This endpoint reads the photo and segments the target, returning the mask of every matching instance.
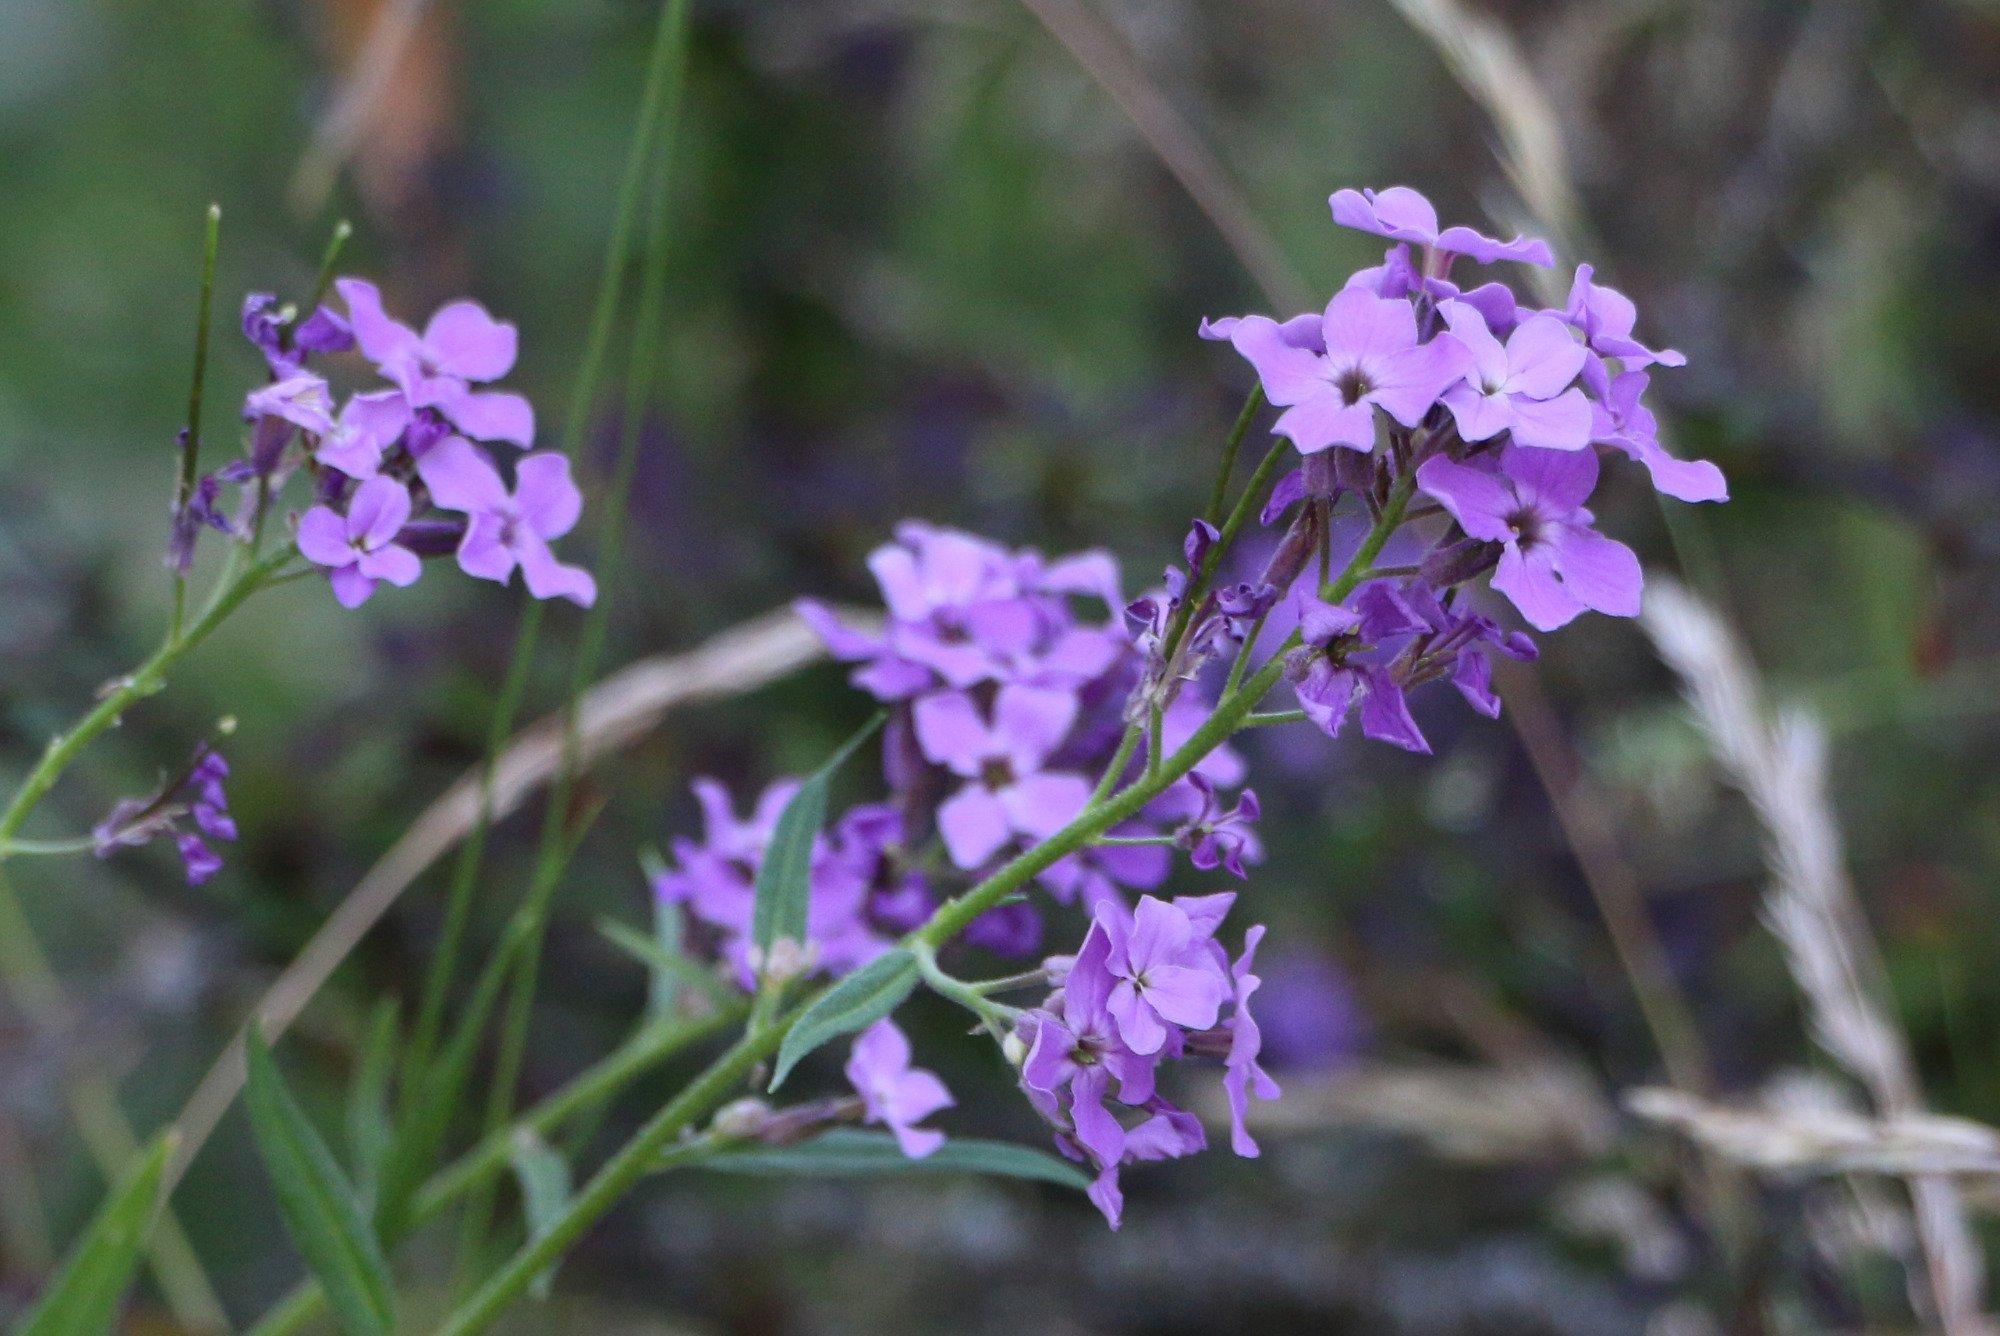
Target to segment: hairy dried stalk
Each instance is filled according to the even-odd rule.
[[[1678,1091],[1644,1087],[1629,1093],[1624,1102],[1635,1115],[1677,1130],[1736,1161],[1762,1170],[1808,1174],[1870,1173],[1902,1177],[1925,1175],[2000,1175],[2000,1130],[1969,1120],[1915,1112],[1879,1119],[1840,1109],[1740,1109],[1696,1099]]]
[[[1689,706],[1720,767],[1749,800],[1759,819],[1772,880],[1765,901],[1765,920],[1784,948],[1786,962],[1805,1000],[1814,1039],[1866,1088],[1881,1119],[1894,1125],[1925,1117],[1923,1095],[1906,1039],[1889,1010],[1886,972],[1844,864],[1839,830],[1828,799],[1826,742],[1818,721],[1802,711],[1768,714],[1755,670],[1719,615],[1679,585],[1658,578],[1650,586],[1642,624],[1664,659],[1682,679]],[[1982,1314],[1983,1268],[1959,1192],[1947,1179],[1919,1173],[1909,1175],[1930,1300],[1940,1323],[1952,1333],[1989,1331]]]
[[[608,676],[582,698],[577,720],[579,770],[648,735],[674,707],[749,693],[820,659],[825,653],[817,637],[787,609],[733,627],[686,654],[647,658]],[[251,1015],[274,1043],[363,937],[423,872],[468,834],[480,817],[479,774],[468,772],[428,808],[365,875],[294,960],[268,988]],[[563,719],[550,715],[521,732],[499,757],[493,776],[491,817],[506,817],[559,770],[564,746]],[[169,1183],[177,1182],[238,1093],[245,1073],[241,1032],[208,1071],[175,1120],[183,1139],[169,1170]]]

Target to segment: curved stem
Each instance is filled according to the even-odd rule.
[[[76,837],[68,839],[52,840],[16,839],[0,846],[0,854],[7,856],[55,856],[91,852],[96,847],[96,841],[89,837]]]
[[[199,617],[126,676],[67,732],[52,740],[39,762],[18,787],[0,817],[0,861],[14,853],[19,832],[42,798],[88,745],[117,722],[134,703],[163,689],[167,673],[185,654],[200,643],[289,559],[291,553],[285,550],[252,565],[220,587]]]

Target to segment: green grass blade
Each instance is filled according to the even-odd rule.
[[[171,1131],[155,1140],[122,1185],[110,1197],[28,1317],[16,1331],[16,1336],[102,1336],[113,1328],[120,1299],[136,1273],[145,1236],[156,1215],[164,1171],[176,1141]]]

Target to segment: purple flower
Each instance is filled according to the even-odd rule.
[[[1554,264],[1554,256],[1544,241],[1518,236],[1510,243],[1491,238],[1459,225],[1440,231],[1435,208],[1419,191],[1398,185],[1381,191],[1342,189],[1329,198],[1333,219],[1339,225],[1417,245],[1442,254],[1443,262],[1436,272],[1448,267],[1451,255],[1464,254],[1480,264],[1512,259],[1544,267]]]
[[[1504,545],[1491,584],[1510,599],[1532,625],[1544,631],[1557,629],[1588,608],[1615,616],[1634,616],[1639,612],[1643,579],[1637,558],[1630,549],[1590,528],[1593,517],[1585,505],[1599,474],[1596,458],[1590,451],[1562,452],[1509,445],[1501,452],[1497,473],[1434,456],[1417,469],[1419,487],[1446,507],[1470,537]]]
[[[1147,896],[1140,899],[1128,926],[1112,914],[1101,912],[1096,922],[1105,926],[1111,946],[1104,963],[1114,982],[1105,1004],[1124,1043],[1134,1052],[1145,1056],[1160,1051],[1167,1041],[1170,1026],[1201,1030],[1213,1025],[1228,988],[1187,913],[1182,907]]]
[[[301,553],[313,563],[327,569],[335,597],[344,607],[358,607],[370,598],[379,580],[403,587],[414,583],[421,573],[421,562],[413,552],[395,541],[411,514],[411,499],[403,485],[383,475],[364,481],[355,492],[344,516],[326,505],[313,506],[298,520],[297,541]]]
[[[1525,633],[1506,631],[1488,616],[1462,608],[1449,608],[1421,582],[1412,582],[1401,591],[1402,601],[1421,616],[1429,631],[1396,663],[1396,676],[1407,687],[1444,675],[1474,709],[1490,718],[1498,718],[1502,703],[1491,687],[1492,668],[1487,646],[1517,660],[1530,661],[1538,656],[1537,647]]]
[[[1057,861],[1041,874],[1039,881],[1060,904],[1080,903],[1085,912],[1094,914],[1100,903],[1124,904],[1120,887],[1144,890],[1156,889],[1167,877],[1172,867],[1169,849],[1155,845],[1099,846],[1086,848]],[[1151,827],[1133,821],[1112,828],[1106,834],[1121,837],[1157,834]]]
[[[581,567],[559,563],[548,544],[573,529],[581,514],[582,496],[571,478],[568,457],[552,451],[525,455],[515,463],[515,486],[511,494],[491,460],[468,440],[454,435],[424,454],[416,466],[436,505],[468,515],[468,526],[458,552],[459,565],[467,574],[507,584],[518,565],[531,595],[539,599],[563,597],[585,608],[593,605],[597,593],[594,578]]]
[[[144,797],[121,799],[93,829],[94,853],[103,859],[119,848],[139,847],[164,834],[172,834],[190,885],[203,885],[221,869],[222,861],[207,840],[236,841],[239,831],[229,809],[223,782],[230,770],[222,755],[205,743],[197,748],[190,768]]]
[[[1610,378],[1601,361],[1585,366],[1584,379],[1598,397],[1593,406],[1592,441],[1615,447],[1646,468],[1657,491],[1687,502],[1720,501],[1727,499],[1727,483],[1719,467],[1707,460],[1682,460],[1673,456],[1660,444],[1655,416],[1643,405],[1642,397],[1649,384],[1649,373],[1632,369]]]
[[[1348,710],[1359,692],[1363,735],[1425,754],[1430,748],[1410,716],[1403,690],[1375,649],[1397,638],[1422,632],[1426,628],[1416,612],[1387,581],[1371,581],[1357,589],[1350,599],[1352,606],[1328,604],[1305,590],[1295,594],[1293,605],[1304,644],[1287,658],[1285,672],[1306,717],[1330,737],[1337,737]]]
[[[1415,311],[1407,301],[1379,298],[1363,290],[1349,289],[1335,295],[1322,316],[1323,353],[1288,342],[1277,323],[1260,316],[1244,317],[1232,330],[1231,343],[1255,368],[1269,400],[1286,409],[1273,426],[1274,433],[1288,437],[1302,453],[1313,454],[1335,445],[1368,452],[1375,444],[1374,408],[1380,407],[1404,427],[1415,427],[1446,388],[1467,370],[1464,347],[1446,338],[1419,344]]]
[[[1256,950],[1266,931],[1261,923],[1246,930],[1242,954],[1231,968],[1233,1010],[1228,1026],[1230,1038],[1225,1064],[1224,1087],[1231,1114],[1233,1151],[1240,1156],[1255,1157],[1261,1152],[1244,1125],[1250,1094],[1265,1101],[1280,1098],[1280,1088],[1259,1064],[1263,1035],[1250,1011],[1250,998],[1262,983],[1251,971]]]
[[[859,664],[852,680],[882,701],[903,700],[941,686],[967,688],[992,680],[1075,686],[1104,675],[1124,650],[1123,638],[1110,626],[1079,624],[1067,601],[1082,595],[1115,607],[1121,602],[1116,565],[1106,553],[1088,552],[1048,562],[1032,551],[1012,552],[971,534],[909,521],[897,527],[895,542],[877,549],[868,559],[889,613],[880,635],[850,629],[822,604],[802,599],[794,607],[840,660]]]
[[[286,333],[293,314],[288,308],[276,308],[276,298],[270,293],[251,293],[246,296],[241,313],[241,324],[244,335],[262,353],[273,376],[281,379],[291,376],[302,368],[305,354],[341,351],[353,345],[353,333],[346,320],[327,307],[321,306],[292,329],[288,347]]]
[[[1440,307],[1454,338],[1471,354],[1464,381],[1443,392],[1443,401],[1454,417],[1461,436],[1468,442],[1486,441],[1507,430],[1516,444],[1565,451],[1583,450],[1591,439],[1591,408],[1582,392],[1572,387],[1588,356],[1565,323],[1549,315],[1534,315],[1514,329],[1503,346],[1489,329],[1485,315],[1464,301],[1447,301]]]
[[[905,1155],[920,1160],[937,1150],[945,1140],[943,1132],[914,1126],[921,1120],[955,1103],[948,1090],[934,1072],[911,1067],[912,1051],[907,1037],[886,1017],[865,1029],[853,1044],[845,1075],[862,1100],[866,1121],[887,1126]]]
[[[464,300],[449,303],[434,314],[421,334],[386,315],[377,286],[359,279],[342,278],[334,285],[347,305],[354,337],[364,355],[401,390],[412,409],[435,409],[465,435],[479,440],[508,442],[526,448],[533,444],[534,418],[531,404],[518,394],[472,390],[471,385],[495,381],[512,369],[518,349],[515,326],[495,319],[475,302]]]
[[[1054,833],[1085,807],[1091,787],[1082,777],[1043,769],[1074,723],[1078,701],[1071,691],[1009,684],[999,689],[988,721],[970,696],[960,692],[943,692],[918,699],[913,710],[917,740],[925,755],[968,782],[938,807],[936,824],[955,865],[968,869],[982,865],[1018,835],[1038,840]]]
[[[1593,266],[1578,265],[1563,316],[1583,334],[1590,349],[1601,356],[1619,359],[1623,370],[1633,371],[1655,363],[1670,367],[1685,366],[1686,357],[1673,349],[1654,351],[1632,337],[1638,315],[1635,304],[1621,292],[1593,283]]]
[[[1253,827],[1261,812],[1254,790],[1244,789],[1238,796],[1234,806],[1225,810],[1218,799],[1214,783],[1198,772],[1189,774],[1180,786],[1192,795],[1193,810],[1174,832],[1175,846],[1188,852],[1193,867],[1206,872],[1220,866],[1238,878],[1246,878],[1245,859],[1259,861],[1262,849]]]

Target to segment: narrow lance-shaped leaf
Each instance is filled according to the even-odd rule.
[[[399,1034],[399,1014],[395,998],[385,998],[375,1012],[349,1092],[346,1130],[357,1193],[363,1203],[372,1205],[378,1173],[394,1137],[389,1104],[389,1082],[395,1063],[395,1047]]]
[[[773,943],[782,940],[804,943],[807,933],[809,889],[813,845],[826,817],[831,779],[840,767],[884,722],[887,713],[880,713],[845,743],[824,765],[805,780],[780,815],[758,871],[751,939],[760,954],[767,956]]]
[[[521,1127],[515,1134],[510,1149],[510,1160],[522,1190],[523,1208],[531,1244],[545,1236],[568,1207],[572,1191],[572,1181],[567,1161],[530,1129]],[[552,1264],[531,1283],[530,1292],[536,1299],[547,1299],[552,1287],[556,1266]]]
[[[781,1177],[802,1176],[862,1176],[955,1173],[985,1174],[1048,1182],[1084,1191],[1091,1181],[1077,1166],[1041,1150],[1005,1142],[952,1138],[923,1159],[910,1159],[888,1133],[838,1128],[809,1141],[786,1147],[760,1147],[728,1152],[701,1163],[701,1167],[720,1172]]]
[[[16,1336],[99,1336],[113,1329],[119,1302],[136,1271],[145,1237],[156,1213],[164,1171],[177,1139],[171,1131],[155,1140],[124,1181],[109,1198],[22,1325],[15,1329]]]
[[[682,952],[684,922],[679,905],[653,892],[665,870],[664,862],[657,849],[648,849],[641,855],[641,864],[653,909],[654,943],[666,959],[684,959]],[[651,972],[648,991],[647,1014],[656,1019],[674,1014],[679,996],[681,980],[675,972],[655,967]]]
[[[896,947],[840,981],[805,1009],[781,1042],[769,1088],[776,1089],[800,1059],[831,1040],[862,1029],[893,1011],[913,990],[920,974],[916,957],[906,948]]]
[[[394,1328],[393,1286],[379,1242],[334,1157],[287,1090],[258,1028],[252,1025],[246,1040],[246,1099],[258,1148],[276,1193],[279,1212],[296,1246],[326,1291],[335,1318],[347,1336],[387,1336]]]

